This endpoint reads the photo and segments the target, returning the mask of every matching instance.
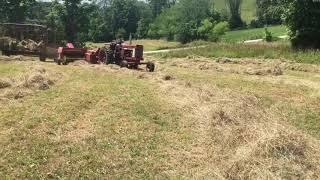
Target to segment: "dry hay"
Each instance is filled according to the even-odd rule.
[[[167,150],[171,160],[169,163],[176,170],[166,173],[179,174],[189,174],[194,178],[243,179],[316,179],[320,178],[320,143],[315,138],[305,134],[291,125],[285,123],[282,119],[283,112],[275,107],[267,107],[263,106],[259,99],[251,94],[241,94],[228,89],[221,89],[215,86],[199,85],[188,82],[182,82],[177,79],[170,81],[161,80],[161,82],[155,81],[160,86],[161,94],[165,94],[171,103],[183,112],[182,122],[183,126],[187,128],[186,131],[192,131],[195,137],[189,145],[176,141],[176,146]]]
[[[320,73],[320,67],[316,65],[307,64],[295,63],[294,63],[285,62],[280,65],[281,67],[282,68],[287,70],[296,71],[307,72],[316,73]]]
[[[271,76],[278,76],[283,74],[283,71],[279,63],[280,62],[265,62],[246,59],[242,60],[243,59],[237,59],[221,58],[219,59],[215,62],[209,59],[204,58],[200,59],[192,60],[188,60],[178,59],[173,61],[170,65],[173,66],[190,69],[195,69],[213,71],[230,73],[237,74],[253,75],[264,76],[270,75]]]
[[[34,67],[28,72],[19,77],[8,82],[4,91],[1,91],[0,98],[1,99],[19,99],[34,92],[38,90],[46,90],[50,88],[52,86],[61,78],[61,74],[50,71],[48,69],[41,67]]]
[[[83,60],[76,60],[76,61],[69,63],[69,65],[78,66],[88,65],[89,63],[87,61]]]
[[[21,55],[17,55],[15,56],[0,56],[0,61],[34,61],[38,59],[35,57],[25,56]]]
[[[6,88],[11,87],[11,83],[9,79],[1,78],[0,81],[0,89],[2,89]]]
[[[306,72],[310,72],[319,73],[320,71],[320,67],[316,65],[299,63],[291,62],[285,61],[287,60],[277,59],[262,59],[242,58],[218,58],[216,61],[217,63],[222,64],[233,64],[252,65],[262,65],[268,63],[275,63],[279,65],[280,69],[286,70],[299,71]]]
[[[257,68],[258,69],[249,68],[245,71],[244,72],[245,74],[252,75],[262,75],[260,76],[272,75],[276,76],[283,75],[283,72],[279,65],[275,65],[275,66],[260,68],[261,69]]]

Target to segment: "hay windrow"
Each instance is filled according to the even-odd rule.
[[[18,78],[14,78],[9,81],[10,80],[0,80],[0,86],[5,90],[0,92],[0,99],[20,99],[37,91],[41,91],[45,90],[50,89],[50,87],[54,86],[57,81],[62,78],[62,74],[61,73],[57,73],[47,69],[41,66],[38,66],[31,68],[31,70],[25,73],[20,75]]]
[[[281,120],[282,116],[282,110],[272,106],[268,107],[264,107],[258,98],[254,95],[249,93],[245,94],[240,94],[229,89],[222,89],[215,86],[199,84],[192,84],[188,81],[177,78],[170,81],[162,80],[155,76],[150,78],[161,88],[161,94],[166,94],[167,98],[183,112],[184,126],[189,127],[195,137],[192,141],[189,146],[181,145],[182,149],[170,149],[168,153],[172,158],[172,163],[175,167],[175,173],[188,174],[198,178],[213,177],[223,179],[319,179],[320,169],[320,148],[320,144],[315,138],[305,134],[299,130]],[[220,70],[224,68],[214,63],[201,61],[202,62],[185,62],[176,60],[167,64],[171,66],[190,69],[200,67],[206,70]],[[264,67],[256,72],[249,72],[255,75],[272,75],[277,76],[283,73],[279,64],[271,64],[267,66],[257,63],[259,68]],[[158,76],[166,75],[166,72],[158,72]],[[231,65],[238,66],[238,62]],[[182,164],[184,164],[180,167],[176,167]],[[178,141],[176,146],[179,147]]]

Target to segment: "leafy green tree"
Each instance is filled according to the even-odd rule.
[[[35,0],[1,0],[0,5],[0,11],[2,18],[1,16],[0,20],[5,21],[13,22],[16,23],[20,22],[20,23],[25,21],[30,8],[31,7],[35,4]]]
[[[46,24],[51,31],[51,36],[49,36],[51,42],[61,42],[63,39],[64,41],[66,36],[65,33],[65,25],[62,20],[62,14],[64,13],[65,9],[65,7],[56,0],[52,2],[49,12],[45,17]]]
[[[182,0],[176,5],[178,6],[177,11],[178,11],[177,16],[178,21],[176,34],[177,40],[183,43],[189,42],[193,40],[201,38],[197,32],[200,25],[201,26],[202,21],[207,18],[216,18],[216,13],[212,13],[215,11],[212,11],[213,7],[213,3],[209,0]]]
[[[152,11],[149,5],[143,2],[139,2],[141,1],[137,2],[138,9],[139,15],[139,20],[137,25],[137,29],[136,36],[138,38],[144,38],[146,37],[148,32],[149,26],[152,22],[153,18],[152,17]]]
[[[320,20],[319,22],[320,16],[320,2],[315,0],[284,0],[284,6],[283,6],[285,14],[284,15],[284,21],[290,31],[289,35],[292,43],[293,47],[298,48],[320,48]]]
[[[165,8],[169,8],[171,5],[175,4],[176,0],[147,0],[151,7],[153,15],[153,17],[155,17],[161,13]]]
[[[173,40],[177,29],[178,19],[178,10],[177,5],[163,11],[154,21],[150,26],[148,33],[148,36],[151,38],[159,38],[161,37],[166,38],[169,40]]]
[[[111,3],[110,8],[108,8],[109,16],[109,21],[112,26],[112,31],[114,36],[120,35],[121,34],[124,38],[128,38],[130,33],[136,33],[136,31],[139,19],[138,7],[135,0],[112,0]]]
[[[242,0],[227,0],[227,5],[229,9],[230,15],[229,22],[231,30],[232,29],[233,29],[245,26],[244,25],[244,23],[241,18],[241,8]]]
[[[69,42],[76,43],[74,42],[79,42],[78,34],[79,28],[79,22],[80,10],[80,6],[81,0],[64,0],[65,11],[63,14],[63,21],[65,26],[66,38]]]
[[[259,23],[266,25],[279,24],[282,22],[281,16],[284,12],[284,8],[282,8],[283,2],[283,0],[256,0],[257,8],[257,14]]]

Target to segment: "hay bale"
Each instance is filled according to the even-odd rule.
[[[0,61],[10,61],[11,60],[10,57],[2,55],[0,57]]]
[[[14,89],[10,89],[4,93],[4,97],[8,99],[20,99],[24,97],[29,94],[30,94],[30,91],[26,90],[28,89],[15,88]]]
[[[283,72],[281,68],[279,68],[281,67],[277,65],[273,67],[268,67],[257,69],[250,68],[245,71],[244,73],[250,75],[256,75],[261,76],[272,75],[276,76],[283,75]]]
[[[11,87],[11,84],[9,80],[4,79],[0,79],[0,89],[2,89],[6,88]]]
[[[12,56],[11,59],[13,60],[20,61],[24,60],[23,57],[24,56],[18,55],[16,56]]]

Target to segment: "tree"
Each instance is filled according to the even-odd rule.
[[[289,34],[293,47],[298,48],[320,48],[320,3],[319,1],[309,0],[284,0],[284,4],[283,8],[285,13],[284,14],[284,21],[290,31]]]
[[[245,24],[244,23],[241,18],[241,8],[242,0],[227,0],[227,5],[229,9],[230,13],[229,24],[230,24],[230,28],[233,29],[241,27]]]
[[[173,6],[168,9],[164,10],[154,21],[150,26],[148,33],[149,37],[153,38],[157,38],[164,37],[170,40],[175,39],[183,43],[186,43],[198,39],[203,39],[207,38],[200,32],[199,34],[198,28],[202,25],[203,20],[206,19],[212,23],[216,23],[220,21],[220,15],[216,12],[214,10],[213,4],[211,0],[181,0]]]
[[[63,15],[63,21],[65,26],[66,38],[69,42],[75,43],[75,42],[79,41],[78,37],[79,21],[80,10],[79,6],[81,2],[81,0],[64,0],[65,11]]]
[[[256,0],[257,7],[257,11],[258,21],[262,24],[269,25],[276,24],[280,24],[282,21],[281,16],[284,12],[284,8],[282,8],[283,2],[282,0]]]
[[[65,25],[62,20],[62,14],[64,13],[65,9],[65,7],[56,0],[52,2],[49,12],[45,17],[46,24],[53,34],[52,36],[49,36],[51,42],[59,42],[63,40],[65,40],[66,35],[65,34]]]
[[[0,11],[2,18],[1,16],[0,20],[5,21],[13,22],[16,23],[20,23],[25,21],[30,7],[35,4],[35,0],[1,0],[0,5]]]
[[[142,38],[146,37],[148,32],[149,24],[151,24],[152,20],[152,11],[149,5],[143,2],[139,2],[141,1],[137,2],[138,9],[139,14],[139,18],[140,20],[138,21],[137,28],[136,37],[138,38]]]
[[[152,13],[154,18],[162,12],[165,8],[169,8],[171,5],[175,4],[176,0],[148,0],[149,5],[150,4],[152,11]]]

